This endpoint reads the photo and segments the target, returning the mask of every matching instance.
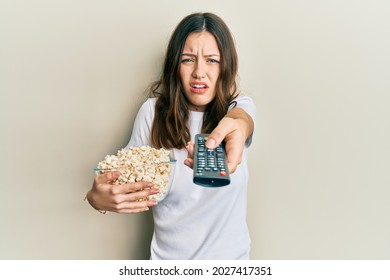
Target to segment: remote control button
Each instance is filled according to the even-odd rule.
[[[227,175],[226,171],[220,171],[220,175],[222,176],[226,176]]]

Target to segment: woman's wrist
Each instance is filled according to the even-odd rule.
[[[244,136],[245,136],[245,139],[249,138],[252,134],[254,129],[254,124],[251,116],[242,109],[240,108],[234,108],[228,112],[225,116],[225,118],[231,118],[238,122],[238,126],[241,131],[242,131]]]
[[[91,206],[97,211],[102,214],[106,214],[107,211],[101,210],[98,209],[91,204],[90,199],[90,194],[91,190],[89,190],[86,194],[84,198],[84,201],[87,201],[90,205]]]

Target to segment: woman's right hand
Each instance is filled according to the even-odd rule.
[[[148,196],[158,193],[158,189],[153,188],[153,183],[149,182],[138,182],[116,185],[112,184],[120,175],[120,171],[112,171],[95,177],[91,190],[88,192],[86,197],[91,206],[97,210],[102,211],[108,211],[120,213],[136,213],[148,211],[149,207],[157,205],[157,201],[153,199],[149,201]]]

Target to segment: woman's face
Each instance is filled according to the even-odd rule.
[[[208,31],[190,33],[186,40],[181,58],[180,71],[181,82],[184,89],[184,93],[189,103],[189,110],[204,111],[209,103],[215,98],[217,81],[220,73],[220,54],[216,40],[214,36],[209,31]]]

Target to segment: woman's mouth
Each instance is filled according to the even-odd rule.
[[[190,84],[190,88],[191,92],[199,94],[201,94],[205,92],[207,90],[208,86],[206,83],[198,82],[193,82]]]

